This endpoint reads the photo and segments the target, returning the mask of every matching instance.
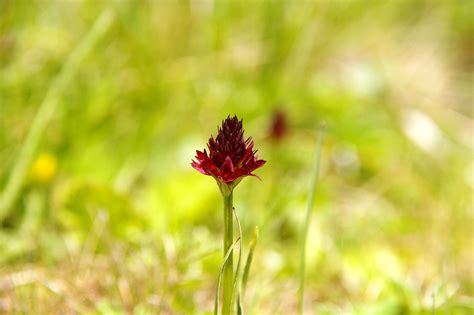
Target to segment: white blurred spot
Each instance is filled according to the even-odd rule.
[[[464,177],[467,184],[472,188],[474,188],[474,161],[472,162],[471,162],[465,171]]]
[[[282,256],[278,252],[272,251],[268,251],[264,257],[264,263],[265,265],[270,271],[275,272],[279,271],[282,268],[283,264],[283,260]]]
[[[353,172],[358,170],[360,165],[357,148],[353,145],[349,144],[338,144],[334,149],[332,154],[332,158],[338,171],[345,173],[346,172]]]
[[[350,65],[345,71],[344,80],[346,85],[353,91],[361,95],[368,96],[372,95],[379,91],[383,84],[382,80],[373,67],[363,62],[359,62]]]
[[[402,127],[405,134],[408,138],[418,146],[425,151],[429,152],[433,152],[439,145],[442,137],[441,131],[435,122],[428,116],[422,112],[417,110],[409,110],[404,113],[402,120]]]
[[[176,161],[180,168],[186,169],[190,169],[191,160],[196,160],[195,156],[196,154],[196,149],[201,151],[205,148],[207,149],[200,139],[192,137],[193,138],[188,138],[184,140],[179,147],[177,151],[177,156]]]

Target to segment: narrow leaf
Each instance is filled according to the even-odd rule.
[[[225,256],[224,260],[222,264],[219,272],[216,290],[215,298],[214,311],[214,315],[218,315],[219,301],[219,295],[221,280],[224,268],[227,262],[235,247],[240,241],[240,237],[238,237],[231,247],[228,250]]]
[[[253,257],[254,250],[257,242],[258,241],[259,231],[258,226],[256,226],[254,232],[253,238],[250,244],[250,247],[244,269],[242,281],[243,288],[242,295],[245,296],[245,293],[249,275],[251,265]]]
[[[304,308],[304,285],[306,262],[305,264],[306,256],[306,246],[307,238],[311,216],[312,209],[314,202],[315,193],[318,182],[319,173],[319,169],[321,150],[324,132],[324,126],[321,125],[316,146],[316,149],[311,179],[310,181],[309,192],[306,216],[301,236],[300,251],[301,251],[300,262],[299,278],[298,299],[298,304],[299,314],[302,315]]]
[[[240,243],[239,250],[238,259],[235,274],[233,287],[233,291],[234,293],[238,291],[236,291],[237,284],[239,277],[241,261],[242,251],[242,231],[240,221],[235,210],[235,208],[233,208],[233,212],[236,220],[239,232],[239,237],[241,241]],[[239,286],[238,294],[240,295],[240,288]],[[232,301],[234,300],[234,294]]]

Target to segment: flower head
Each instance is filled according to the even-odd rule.
[[[275,112],[272,118],[272,120],[269,133],[272,140],[279,141],[283,139],[286,135],[288,131],[287,116],[285,112],[280,110]]]
[[[252,138],[248,138],[244,141],[244,132],[241,119],[240,122],[236,116],[232,117],[228,116],[222,123],[222,127],[218,128],[218,133],[215,139],[212,135],[207,144],[209,151],[209,155],[205,149],[202,151],[196,151],[196,161],[193,160],[191,164],[193,168],[206,175],[214,177],[218,183],[220,188],[223,193],[229,193],[245,176],[256,176],[252,172],[267,162],[263,160],[259,160],[256,155],[257,150],[253,149],[254,144]]]
[[[48,183],[52,180],[56,173],[57,169],[57,159],[53,154],[49,153],[42,153],[34,162],[31,168],[31,173],[33,178],[37,181],[44,184]]]

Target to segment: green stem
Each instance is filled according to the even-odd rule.
[[[318,181],[319,173],[319,166],[320,162],[321,148],[324,132],[324,126],[321,126],[317,142],[313,167],[309,190],[309,194],[307,208],[306,216],[302,233],[301,238],[300,275],[299,273],[298,306],[299,314],[302,315],[304,310],[304,284],[306,264],[306,246],[307,238],[311,216],[312,209],[314,202],[315,193]]]
[[[233,252],[231,252],[226,263],[224,268],[223,287],[223,294],[222,315],[230,315],[231,313],[233,290]],[[228,196],[224,196],[224,257],[232,246],[233,242],[233,196],[232,191]]]

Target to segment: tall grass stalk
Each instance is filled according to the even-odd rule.
[[[308,201],[307,206],[307,210],[303,228],[301,236],[300,251],[301,255],[300,256],[299,282],[298,295],[298,310],[300,315],[302,315],[304,310],[304,293],[306,261],[306,249],[307,239],[312,210],[314,202],[316,188],[318,183],[321,148],[324,135],[324,126],[321,126],[319,132],[315,152],[313,167],[310,180]]]
[[[70,82],[77,71],[81,63],[107,31],[112,23],[114,15],[111,10],[107,9],[99,16],[91,29],[71,54],[62,68],[59,74],[55,77],[50,86],[43,101],[40,105],[14,167],[4,190],[0,197],[0,224],[6,216],[7,216],[21,189],[26,175],[33,159],[36,150],[41,140],[43,133],[51,118],[58,106],[62,93]]]

